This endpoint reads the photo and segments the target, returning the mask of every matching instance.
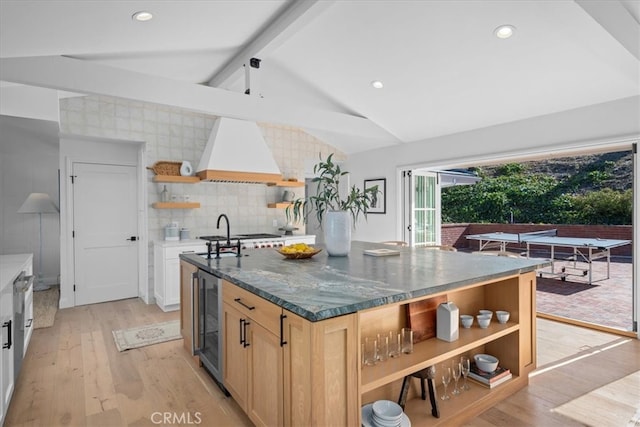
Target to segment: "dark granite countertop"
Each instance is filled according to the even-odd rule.
[[[353,241],[349,257],[329,257],[324,250],[310,259],[298,260],[286,259],[274,249],[246,250],[241,258],[231,257],[209,260],[194,254],[181,254],[180,258],[216,276],[227,280],[311,321],[318,321],[378,306],[450,290],[478,282],[532,271],[550,264],[546,259],[523,259],[462,253],[420,248],[397,248],[376,243]],[[363,250],[376,248],[398,249],[401,255],[378,257],[364,255]]]

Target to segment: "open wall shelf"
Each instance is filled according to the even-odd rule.
[[[304,187],[305,183],[304,181],[276,181],[278,182],[273,182],[267,183],[268,186],[289,187]]]
[[[153,182],[166,183],[200,183],[200,178],[196,176],[176,176],[158,175],[153,176]]]
[[[152,204],[152,207],[156,209],[191,209],[200,208],[200,202],[157,202]]]

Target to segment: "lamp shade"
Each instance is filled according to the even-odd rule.
[[[17,212],[20,213],[55,213],[59,212],[59,210],[47,193],[31,193],[22,205]]]

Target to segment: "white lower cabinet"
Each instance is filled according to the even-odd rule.
[[[34,326],[33,307],[33,286],[31,286],[25,295],[24,318],[24,339],[23,356],[26,356],[27,349],[31,338]]]
[[[15,326],[13,323],[13,287],[12,283],[7,283],[0,291],[0,383],[1,387],[0,392],[0,425],[3,425],[5,416],[14,388],[14,336]]]
[[[28,283],[27,278],[33,274],[33,254],[10,254],[8,255],[0,255],[0,426],[4,425],[6,415],[15,385],[15,380],[19,373],[23,357],[26,352],[31,335],[33,318],[33,289],[31,285],[26,293],[21,292]]]
[[[157,304],[164,312],[178,310],[180,307],[180,262],[179,255],[182,253],[199,253],[206,252],[207,248],[205,242],[197,243],[194,240],[189,243],[160,241],[154,243],[154,296]]]

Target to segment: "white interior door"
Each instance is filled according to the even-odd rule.
[[[129,298],[138,296],[137,209],[137,168],[132,166],[80,163],[73,163],[73,206],[75,282],[75,305],[81,305]]]

